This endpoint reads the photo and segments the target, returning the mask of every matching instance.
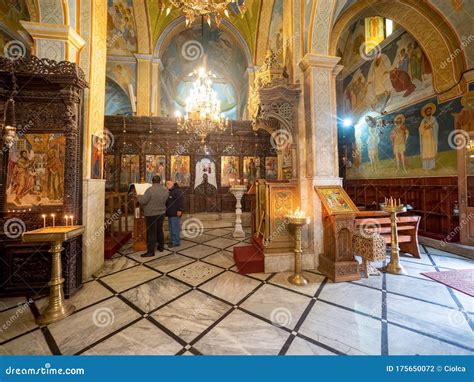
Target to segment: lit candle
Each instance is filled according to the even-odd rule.
[[[65,222],[65,226],[68,226],[68,215],[66,215],[64,216]]]
[[[74,225],[73,220],[74,216],[73,218],[73,215],[70,215],[70,225],[73,226]]]
[[[55,226],[55,214],[51,214],[53,225],[54,228]]]
[[[46,216],[47,215],[43,214],[42,213],[43,223],[44,228],[46,228]]]

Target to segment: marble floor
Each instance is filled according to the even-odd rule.
[[[384,274],[353,282],[334,284],[316,271],[304,272],[311,283],[304,287],[293,286],[286,281],[290,273],[240,275],[236,271],[232,256],[232,247],[248,243],[249,239],[233,240],[230,228],[207,229],[202,235],[184,240],[181,246],[144,260],[127,245],[109,261],[99,274],[70,299],[77,309],[70,317],[48,326],[38,327],[33,320],[46,305],[46,299],[9,298],[0,300],[0,354],[142,354],[193,355],[209,354],[316,355],[391,355],[432,354],[457,355],[474,354],[474,298],[426,278],[419,273],[474,268],[473,261],[427,247],[421,247],[422,259],[403,257],[403,264],[409,275],[399,276]]]

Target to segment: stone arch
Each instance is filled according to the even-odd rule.
[[[430,61],[433,71],[433,84],[435,91],[439,94],[443,94],[443,98],[451,98],[462,94],[464,86],[461,82],[463,72],[468,68],[464,50],[460,49],[461,43],[458,36],[450,24],[427,2],[422,2],[414,0],[401,0],[396,2],[388,0],[367,0],[355,3],[344,12],[334,26],[330,35],[329,54],[334,56],[336,54],[337,44],[344,31],[357,20],[363,17],[379,15],[391,19],[408,31],[418,42]]]
[[[310,49],[310,53],[325,55],[328,55],[330,42],[332,21],[336,6],[336,1],[330,0],[316,0],[315,10],[313,7],[314,16],[312,15],[309,34],[311,39],[308,43]]]
[[[67,24],[69,21],[69,9],[67,1],[55,0],[43,0],[37,1],[38,7],[38,16],[39,22],[45,23],[56,24]]]

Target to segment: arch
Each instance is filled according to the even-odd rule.
[[[316,3],[316,9],[313,8],[314,16],[311,20],[309,33],[310,39],[308,43],[310,52],[316,54],[327,55],[329,51],[330,38],[332,22],[336,7],[336,1],[330,0],[318,0]]]
[[[344,31],[360,18],[377,15],[391,19],[408,31],[418,42],[427,56],[433,69],[433,84],[435,91],[439,94],[446,93],[445,97],[454,97],[462,93],[463,87],[459,82],[463,73],[467,67],[467,62],[464,51],[458,48],[461,44],[456,33],[449,23],[427,2],[414,0],[401,0],[396,2],[388,0],[368,0],[357,2],[348,8],[340,17],[334,26],[330,38],[329,55],[336,55],[337,44]]]
[[[163,31],[158,39],[153,52],[153,57],[160,58],[167,47],[169,42],[173,37],[181,32],[186,29],[185,21],[185,17],[181,16],[173,20]],[[238,29],[230,22],[224,18],[221,23],[221,29],[226,30],[234,37],[235,37],[240,46],[246,60],[248,68],[253,66],[251,54],[248,46],[245,40]]]
[[[145,54],[150,53],[153,48],[151,43],[149,23],[148,14],[144,0],[133,0],[133,7],[135,18],[135,26],[137,38],[137,47],[138,53]]]
[[[64,1],[58,0],[50,0],[46,1],[38,1],[38,7],[39,21],[43,23],[58,24],[67,24],[69,20],[69,16],[68,3]]]

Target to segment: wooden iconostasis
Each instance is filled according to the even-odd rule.
[[[104,177],[106,181],[106,192],[126,192],[130,183],[150,182],[153,175],[160,175],[163,181],[170,179],[176,182],[185,192],[185,211],[190,213],[207,212],[235,212],[235,199],[229,190],[232,183],[250,184],[257,178],[277,179],[278,169],[277,153],[271,142],[271,135],[260,129],[256,134],[252,129],[251,123],[247,121],[234,121],[225,133],[209,135],[204,145],[197,136],[177,132],[176,120],[172,118],[152,117],[123,117],[109,116],[105,118],[104,149]],[[250,200],[244,196],[243,211],[250,211]]]

